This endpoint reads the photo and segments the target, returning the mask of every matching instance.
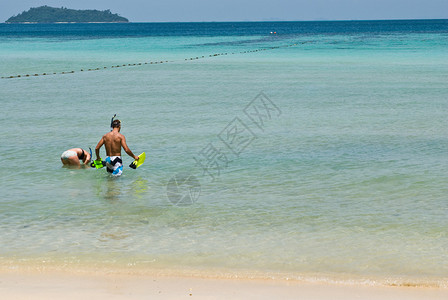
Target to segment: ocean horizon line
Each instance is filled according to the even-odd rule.
[[[352,19],[330,20],[322,19],[324,20],[251,20],[217,21],[140,21],[118,22],[56,22],[50,23],[28,22],[20,22],[16,23],[6,22],[0,23],[1,24],[12,24],[16,25],[23,24],[154,24],[167,23],[178,24],[191,23],[195,24],[204,23],[290,23],[327,22],[379,22],[412,21],[448,21],[448,18],[421,18],[417,19]]]

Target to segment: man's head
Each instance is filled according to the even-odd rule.
[[[120,129],[121,125],[121,121],[117,119],[113,121],[111,126],[113,129],[116,128]]]

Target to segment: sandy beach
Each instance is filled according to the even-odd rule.
[[[13,270],[0,272],[0,299],[147,299],[298,299],[318,300],[331,299],[377,299],[381,300],[392,299],[448,299],[448,289],[405,287],[399,287],[352,285],[318,284],[281,280],[259,280],[217,279],[178,277],[168,277],[155,274],[142,276],[119,274],[79,274],[58,271],[28,272]]]

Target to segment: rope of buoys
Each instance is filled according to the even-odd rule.
[[[208,57],[214,57],[228,55],[244,54],[249,53],[253,53],[263,51],[273,50],[283,48],[297,46],[298,42],[297,43],[279,46],[275,46],[266,48],[262,48],[242,51],[237,53],[233,52],[229,54],[228,52],[222,53],[218,53],[194,57],[189,58],[185,58],[184,61],[191,61],[195,60],[204,59]],[[100,68],[100,67],[92,69],[93,68],[85,69],[80,69],[79,72],[91,71],[95,71],[102,70],[110,68],[118,68],[123,67],[138,66],[150,64],[160,64],[172,62],[177,62],[174,60],[170,61],[166,60],[164,61],[158,61],[142,62],[130,64],[114,65],[109,67],[105,66]],[[31,75],[30,74],[5,76],[1,77],[1,79],[9,79],[29,77],[33,76],[35,77],[39,76],[58,75],[72,74],[78,71],[71,70],[73,71],[67,71],[48,73],[44,73],[38,74],[38,73]],[[305,42],[300,43],[302,44],[309,43],[309,41]]]

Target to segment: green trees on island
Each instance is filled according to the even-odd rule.
[[[112,14],[110,10],[101,11],[97,10],[82,10],[68,9],[63,7],[61,8],[57,8],[46,6],[40,6],[42,7],[32,8],[8,19],[5,23],[47,23],[70,22],[80,23],[95,22],[129,22],[129,20],[116,14]]]

